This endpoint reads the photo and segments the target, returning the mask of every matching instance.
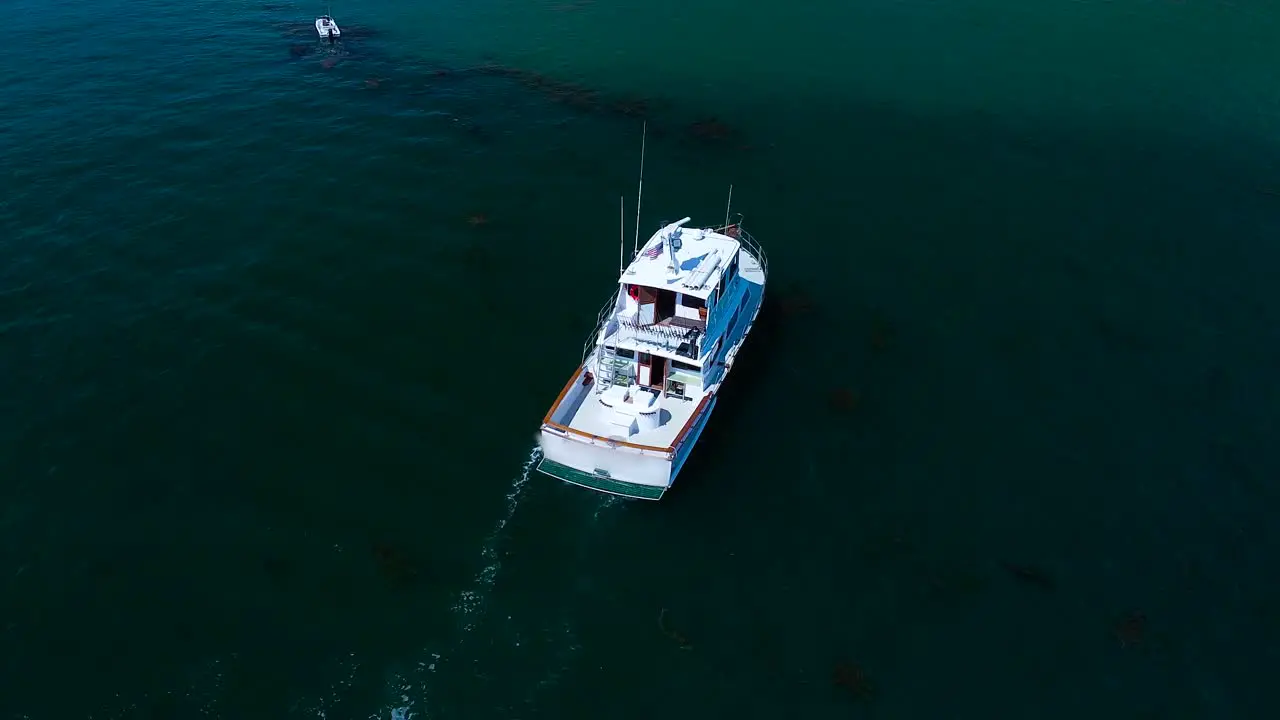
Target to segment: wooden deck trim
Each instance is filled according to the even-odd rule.
[[[708,401],[712,398],[712,394],[705,394],[691,415],[689,420],[676,438],[666,450],[669,453],[674,453],[681,444],[702,413]]]
[[[584,368],[579,368],[571,377],[552,404],[544,417],[543,423],[554,425],[551,421],[552,416],[574,384],[579,381]]]
[[[544,417],[543,425],[595,441],[599,441],[610,445],[666,454],[672,452],[672,447],[662,447],[645,445],[616,440],[583,431],[552,421],[551,418],[569,391],[580,379],[583,369],[579,368],[570,378]],[[687,425],[681,435],[688,430]]]
[[[546,422],[545,425],[556,429],[595,441],[599,441],[611,445],[615,445],[621,447],[626,447],[643,451],[657,452],[665,454],[669,452],[669,448],[632,443],[625,441],[615,440],[576,429],[562,424],[551,422]]]

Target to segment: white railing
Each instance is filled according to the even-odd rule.
[[[767,280],[768,270],[768,261],[763,249],[751,234],[747,232],[743,226],[743,215],[737,214],[737,221],[712,229],[715,232],[735,237],[742,245],[759,263]],[[729,233],[733,229],[737,233]]]
[[[613,296],[601,309],[596,320],[592,331],[584,345],[582,357],[582,363],[585,364],[594,351],[599,340],[601,331],[605,326],[606,320],[614,311],[617,301],[617,297]]]
[[[696,360],[705,335],[699,329],[673,325],[641,324],[633,320],[625,320],[619,319],[618,330],[615,336],[617,340],[631,340],[639,344],[647,344],[682,357]],[[689,349],[683,353],[680,349],[687,345]]]

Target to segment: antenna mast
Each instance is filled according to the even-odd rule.
[[[620,246],[619,250],[620,256],[620,265],[619,274],[621,275],[625,269],[625,220],[624,197],[620,196]]]
[[[729,223],[730,210],[732,198],[733,186],[731,183],[729,190],[728,199],[726,206],[725,218],[724,225],[727,230]]]
[[[633,258],[638,252],[638,237],[640,217],[640,211],[643,187],[643,179],[645,152],[645,145],[647,134],[647,121],[645,121],[642,131],[642,146],[640,170],[639,185],[637,197],[637,202],[635,228],[635,232],[633,240]]]

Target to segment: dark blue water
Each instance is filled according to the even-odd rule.
[[[199,2],[186,4],[10,2],[0,99],[0,718],[152,718],[977,717],[1254,718],[1276,713],[1267,683],[1280,638],[1275,577],[1280,347],[1276,236],[1280,228],[1280,56],[1276,12],[1257,3],[861,2],[749,7],[709,2],[349,2],[331,9],[346,37],[334,48],[313,39],[318,3]],[[722,219],[727,190],[770,256],[770,307],[678,488],[659,504],[618,502],[529,473],[537,424],[575,364],[597,309],[614,288],[618,196],[633,213],[641,123],[649,123],[642,233],[687,214],[705,225]]]

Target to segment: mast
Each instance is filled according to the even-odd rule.
[[[645,145],[647,134],[647,121],[645,121],[642,131],[642,147],[640,169],[639,185],[637,199],[635,228],[633,242],[633,258],[638,252],[638,237],[640,217],[640,213],[643,185],[643,179],[645,152]]]
[[[624,197],[620,196],[620,246],[619,250],[620,256],[620,264],[619,275],[621,276],[625,268],[625,220]]]
[[[729,190],[728,196],[728,200],[726,206],[724,226],[727,230],[729,224],[729,220],[733,189],[733,185],[731,183]]]

